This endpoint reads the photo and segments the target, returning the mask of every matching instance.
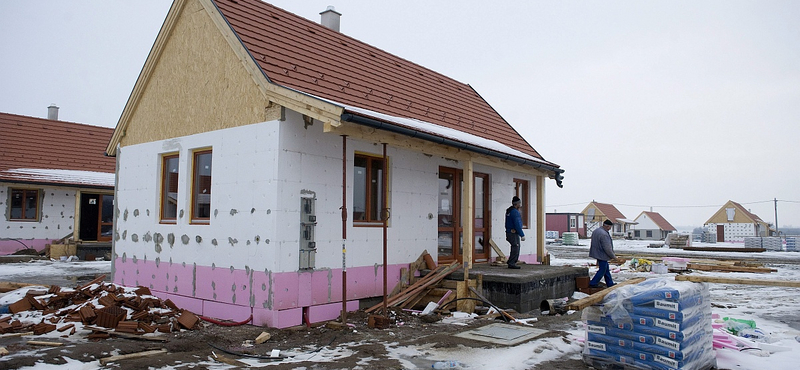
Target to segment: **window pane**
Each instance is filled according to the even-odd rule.
[[[382,216],[380,212],[383,205],[382,183],[383,179],[383,166],[382,159],[372,158],[370,160],[370,199],[369,220],[382,221]]]
[[[475,227],[483,227],[484,207],[484,177],[475,177],[475,187],[474,191],[475,191],[474,199]]]
[[[475,254],[480,255],[485,254],[485,248],[483,234],[482,232],[477,232],[475,233],[474,244]]]
[[[114,195],[102,195],[102,205],[101,218],[101,222],[106,223],[113,223]]]
[[[210,218],[211,185],[212,161],[211,152],[204,152],[195,154],[194,173],[194,182],[193,187],[194,195],[193,218],[198,219],[206,219]]]
[[[38,206],[38,191],[32,190],[26,190],[25,193],[25,214],[24,218],[26,219],[33,220],[37,218],[36,214]]]
[[[21,190],[11,190],[11,204],[10,219],[21,219],[23,211],[23,204],[24,192]]]
[[[354,161],[353,208],[353,219],[356,221],[361,221],[366,220],[367,188],[367,158],[360,156],[355,156]]]
[[[438,199],[439,203],[438,208],[438,227],[452,227],[453,225],[452,209],[453,203],[453,174],[449,173],[440,173],[439,178],[439,194]]]
[[[178,156],[171,156],[169,157],[164,157],[162,185],[162,219],[177,219],[178,171]]]
[[[453,232],[438,232],[438,256],[453,256]]]

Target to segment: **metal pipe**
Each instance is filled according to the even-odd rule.
[[[342,225],[342,310],[341,319],[343,324],[346,324],[347,308],[347,297],[346,246],[347,209],[346,192],[347,164],[347,135],[342,135],[343,142],[342,161],[342,205],[341,209]]]
[[[383,142],[383,163],[382,184],[381,188],[382,196],[382,213],[383,245],[383,313],[388,317],[389,316],[387,305],[388,296],[387,283],[387,261],[388,227],[388,222],[389,214],[387,205],[388,179],[387,144]]]
[[[391,124],[365,117],[346,113],[341,116],[342,121],[350,122],[363,125],[374,128],[388,131],[435,143],[453,147],[518,163],[551,172],[556,176],[558,187],[562,187],[559,176],[565,171],[557,167],[517,157],[504,153],[476,146],[437,136],[423,132]]]

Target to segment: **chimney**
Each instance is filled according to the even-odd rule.
[[[340,31],[340,21],[341,13],[336,12],[334,6],[328,6],[326,10],[320,13],[321,17],[321,25],[338,32]]]
[[[54,104],[56,103],[52,103],[47,109],[48,109],[48,113],[47,118],[50,120],[58,120],[58,113],[59,107]]]

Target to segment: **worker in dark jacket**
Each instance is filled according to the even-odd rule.
[[[506,210],[505,217],[506,240],[510,243],[511,249],[507,262],[510,269],[521,269],[517,264],[520,251],[520,240],[525,241],[525,236],[522,227],[522,220],[519,208],[521,208],[521,200],[516,195],[512,199],[512,205]]]
[[[598,271],[588,285],[593,288],[597,287],[601,278],[605,278],[605,283],[608,288],[614,285],[611,274],[608,261],[615,258],[615,254],[613,248],[613,242],[609,232],[613,224],[610,220],[606,219],[601,228],[597,228],[592,232],[589,256],[597,260]]]

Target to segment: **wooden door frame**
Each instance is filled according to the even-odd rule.
[[[465,171],[459,168],[439,166],[439,174],[446,173],[453,174],[453,185],[452,216],[453,226],[446,228],[439,227],[437,222],[437,232],[453,232],[452,246],[453,254],[441,259],[437,252],[437,259],[439,263],[449,263],[456,261],[463,263],[463,259],[466,254],[471,256],[470,266],[473,262],[488,262],[491,258],[491,248],[487,242],[491,237],[492,222],[491,201],[491,174],[487,173],[473,172],[468,170],[465,172],[472,172],[471,184],[474,188],[475,177],[481,176],[484,180],[484,224],[483,228],[484,248],[484,253],[479,256],[474,253],[475,228],[468,226],[473,225],[475,219],[473,202],[465,198],[464,175]],[[468,240],[464,237],[467,233],[472,233]],[[467,191],[474,196],[475,191]]]

